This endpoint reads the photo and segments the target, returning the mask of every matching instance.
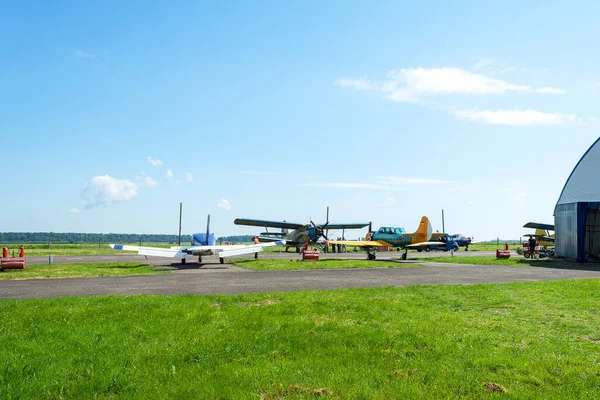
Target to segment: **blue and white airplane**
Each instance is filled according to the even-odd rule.
[[[109,246],[116,250],[133,251],[137,251],[139,255],[161,257],[169,257],[181,259],[181,263],[186,264],[186,255],[198,256],[198,262],[202,263],[202,256],[215,255],[219,258],[220,263],[224,263],[224,259],[229,257],[254,253],[256,259],[258,257],[258,253],[263,251],[264,247],[280,245],[285,245],[286,240],[280,240],[269,243],[256,243],[252,245],[216,245],[216,241],[214,233],[209,233],[210,217],[208,214],[207,227],[206,233],[196,233],[192,235],[192,239],[191,246],[173,246],[169,248],[151,247],[135,246],[119,244],[110,244]]]

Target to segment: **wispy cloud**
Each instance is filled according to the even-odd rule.
[[[159,159],[155,159],[149,156],[147,158],[149,164],[150,164],[154,166],[162,166],[163,162]]]
[[[363,79],[359,79],[347,77],[342,77],[335,80],[334,83],[335,85],[343,87],[352,87],[359,90],[366,90],[373,89],[373,86],[370,81]]]
[[[95,176],[86,184],[82,190],[81,195],[85,203],[83,208],[88,209],[99,206],[109,206],[114,202],[118,202],[129,201],[137,195],[138,185],[126,179],[118,179],[105,174],[104,176]]]
[[[385,207],[394,207],[396,204],[396,200],[395,198],[388,195],[386,196],[385,196],[382,202],[381,204],[380,202],[380,206]]]
[[[576,122],[580,119],[574,114],[547,113],[534,110],[521,110],[517,109],[509,110],[484,110],[472,109],[470,110],[459,110],[454,113],[457,118],[490,124],[501,125],[519,125],[523,126],[546,125],[559,125]]]
[[[77,208],[72,208],[67,212],[74,214],[80,214],[81,212],[81,210]]]
[[[157,182],[153,179],[151,177],[146,176],[143,180],[145,185],[149,188],[153,188],[157,186]]]
[[[166,176],[168,179],[172,179],[173,178],[173,174],[171,170],[167,170],[166,175]]]
[[[419,103],[428,98],[443,95],[501,95],[511,92],[532,92],[557,94],[564,93],[563,89],[549,88],[536,89],[529,85],[516,84],[463,69],[453,67],[431,68],[407,68],[389,72],[387,80],[380,82],[374,82],[365,79],[346,77],[336,79],[333,83],[338,86],[345,87],[351,87],[357,90],[366,91],[375,91],[381,93],[385,99],[396,102]]]
[[[387,190],[392,189],[386,185],[367,183],[353,183],[336,182],[332,183],[305,183],[301,186],[314,187],[322,187],[345,188],[355,188],[364,189],[383,190]]]
[[[536,90],[537,93],[552,94],[565,94],[566,92],[567,91],[563,89],[548,87],[544,87],[546,88],[540,88]]]
[[[75,53],[76,56],[80,58],[94,58],[94,55],[91,54],[87,52],[80,50],[76,50]]]
[[[494,64],[495,62],[495,60],[490,58],[483,58],[474,64],[473,69],[474,70],[476,71],[486,67]]]
[[[239,172],[241,173],[239,174],[252,175],[264,175],[273,176],[278,175],[274,172],[266,171],[244,170]]]
[[[432,179],[428,178],[409,178],[405,177],[385,176],[379,176],[374,178],[380,183],[388,184],[407,185],[430,185],[445,184],[452,183],[452,181]]]
[[[217,203],[217,207],[223,209],[227,211],[229,211],[231,208],[229,201],[226,199],[222,199]]]
[[[185,174],[186,180],[187,182],[191,182],[193,181],[193,177],[192,173],[188,172]]]
[[[377,176],[373,178],[373,182],[366,183],[362,182],[340,182],[318,183],[305,183],[301,186],[314,187],[347,188],[367,189],[392,191],[401,190],[403,185],[435,185],[452,183],[452,181],[441,180],[426,178],[413,178],[389,176]]]

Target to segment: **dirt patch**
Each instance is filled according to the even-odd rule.
[[[497,383],[491,382],[487,382],[482,384],[486,392],[494,392],[507,393],[508,391],[506,388],[501,385]]]

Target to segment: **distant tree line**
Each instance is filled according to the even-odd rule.
[[[128,234],[110,233],[106,234],[88,233],[67,233],[45,232],[0,232],[0,243],[45,243],[49,241],[52,243],[115,243],[178,243],[178,235],[172,234]],[[234,236],[219,237],[216,241],[229,242],[251,242],[252,235],[238,235]],[[182,235],[181,240],[182,244],[187,244],[191,243],[191,235]]]

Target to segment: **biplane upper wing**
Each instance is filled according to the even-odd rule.
[[[335,224],[330,223],[322,225],[325,229],[333,230],[346,229],[360,229],[365,227],[369,225],[369,223],[347,223]]]
[[[545,230],[549,230],[554,231],[555,229],[554,225],[548,224],[539,223],[533,222],[528,222],[522,227],[526,228],[541,229]]]
[[[241,218],[237,218],[234,220],[234,224],[238,225],[253,226],[269,228],[295,229],[298,229],[304,226],[305,224],[275,221],[260,220]]]

